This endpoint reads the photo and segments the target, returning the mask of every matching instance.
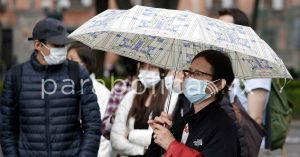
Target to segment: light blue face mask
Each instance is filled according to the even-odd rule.
[[[192,104],[196,104],[201,102],[211,97],[212,93],[214,93],[215,93],[216,88],[212,89],[213,91],[209,94],[206,93],[206,89],[209,83],[209,81],[203,80],[198,80],[190,77],[186,79],[185,78],[184,85],[184,92],[183,92],[185,96]],[[218,81],[217,79],[216,81],[212,81],[214,82]]]

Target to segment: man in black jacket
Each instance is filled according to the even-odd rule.
[[[72,78],[70,74],[72,62],[66,60],[67,51],[66,46],[70,41],[67,37],[68,33],[63,25],[60,21],[51,18],[47,18],[38,22],[34,28],[31,40],[33,40],[35,49],[31,56],[30,60],[9,70],[5,76],[4,87],[1,110],[2,114],[2,121],[1,142],[4,156],[12,156],[16,157],[21,156],[52,157],[96,157],[98,151],[100,139],[100,114],[96,96],[92,91],[93,86],[88,73],[83,67],[77,66],[77,76],[80,81],[79,85]]]

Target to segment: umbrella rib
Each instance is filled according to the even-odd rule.
[[[182,54],[182,48],[181,50],[178,57],[177,63],[175,68],[175,72],[173,76],[173,81],[171,89],[168,100],[168,102],[166,111],[168,114],[169,110],[170,104],[173,91],[174,81],[175,83],[175,77],[177,73],[177,70],[179,63],[180,58]],[[174,40],[175,40],[174,38],[172,46],[174,44]]]
[[[237,58],[238,62],[236,63],[239,63],[240,67],[242,64],[240,63],[240,59],[236,51],[235,50],[235,54]],[[245,74],[242,67],[241,66],[241,70],[243,75],[241,76],[245,77]],[[237,64],[237,66],[238,66],[238,65]],[[237,69],[238,69],[238,68],[237,67]]]
[[[172,53],[172,49],[174,45],[175,39],[175,37],[172,42],[171,47],[170,48]],[[166,64],[167,64],[169,60],[170,56],[170,54],[168,58],[167,56],[167,59]],[[168,54],[167,52],[166,54]],[[166,65],[165,66],[166,69]]]

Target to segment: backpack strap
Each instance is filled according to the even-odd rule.
[[[22,86],[22,70],[23,64],[19,64],[15,66],[14,66],[11,71],[12,75],[12,81],[13,89],[13,93],[15,97],[15,99],[14,100],[16,105],[18,105],[20,96],[20,94]]]
[[[78,117],[80,121],[81,118],[81,105],[80,101],[81,97],[81,90],[80,73],[79,64],[73,61],[69,60],[68,63],[68,73],[71,80],[73,80],[75,87],[75,92],[77,100],[79,107],[79,115]]]

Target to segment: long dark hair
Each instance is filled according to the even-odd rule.
[[[224,79],[226,80],[226,85],[223,90],[219,91],[216,95],[216,97],[218,101],[222,100],[223,96],[228,92],[230,86],[234,79],[234,74],[231,61],[229,56],[226,54],[222,52],[215,50],[204,50],[196,55],[193,59],[193,61],[198,58],[202,57],[212,66],[213,70],[213,80]]]
[[[153,88],[145,88],[142,83],[138,80],[137,87],[137,93],[143,93],[141,94],[136,94],[133,100],[133,103],[128,115],[127,120],[127,124],[129,123],[128,122],[131,117],[135,118],[135,122],[137,122],[141,124],[147,124],[150,114],[152,114],[152,117],[160,116],[161,113],[164,109],[165,102],[168,94],[167,90],[162,82],[167,72],[166,70],[159,68],[160,78],[161,76],[161,81]],[[155,92],[148,107],[145,106],[146,101],[148,97],[151,92]]]

